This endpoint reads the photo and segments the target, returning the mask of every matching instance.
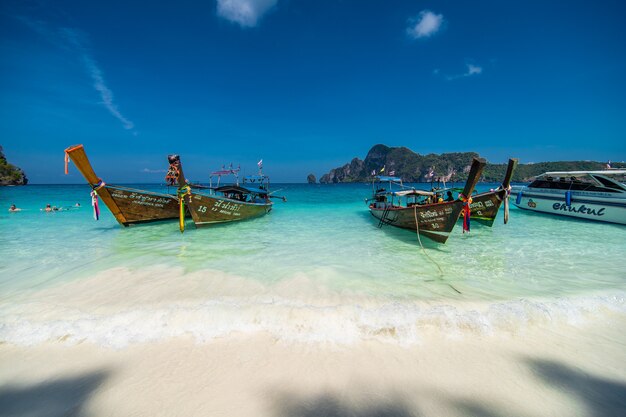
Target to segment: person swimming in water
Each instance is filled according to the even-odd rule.
[[[12,204],[9,209],[9,212],[16,212],[21,211],[21,209],[16,207],[16,205],[14,204]]]

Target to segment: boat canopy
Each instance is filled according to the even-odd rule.
[[[431,196],[435,194],[434,192],[428,192],[430,191],[411,189],[413,190],[405,190],[401,191],[393,192],[391,194],[402,197],[403,196]]]
[[[606,174],[613,175],[622,175],[626,174],[626,170],[608,170],[604,171],[582,171],[548,172],[540,175],[527,187],[537,189],[542,188],[575,191],[600,192],[622,192],[626,191],[626,186],[613,178],[611,178]]]
[[[389,181],[390,182],[398,182],[398,183],[402,181],[401,178],[389,176],[378,176],[374,178],[378,181],[385,182]]]
[[[597,175],[621,175],[626,174],[626,170],[600,170],[598,171],[573,171],[551,172],[547,172],[539,176],[576,176]]]
[[[230,193],[253,194],[257,194],[261,195],[268,194],[268,191],[260,188],[245,187],[234,185],[225,185],[215,189],[216,192]]]
[[[210,174],[211,176],[220,175],[225,175],[236,174],[237,171],[235,170],[221,170],[219,171],[215,171]]]

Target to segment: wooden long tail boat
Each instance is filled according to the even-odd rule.
[[[220,223],[239,221],[258,217],[270,212],[273,205],[268,187],[269,183],[269,178],[260,172],[258,176],[245,177],[243,185],[236,184],[213,187],[200,187],[189,184],[184,175],[179,155],[169,155],[168,160],[172,171],[177,172],[177,181],[179,188],[179,196],[184,199],[189,208],[190,213],[196,227],[200,227]],[[219,175],[225,175],[236,170],[222,170]],[[185,229],[181,223],[181,232]]]
[[[69,159],[73,162],[92,188],[92,204],[96,204],[93,209],[97,210],[97,197],[101,199],[120,224],[126,227],[132,224],[174,219],[179,217],[179,202],[175,196],[163,193],[154,192],[107,184],[96,175],[86,154],[83,145],[76,145],[65,149],[66,161],[66,175]]]
[[[393,183],[401,184],[401,179],[392,177],[378,177],[379,182],[388,181],[390,190],[379,188],[375,190],[373,198],[367,201],[372,201],[369,207],[371,214],[379,220],[379,228],[383,225],[390,225],[415,231],[437,242],[445,243],[454,227],[462,211],[466,211],[469,216],[467,196],[471,195],[486,163],[483,158],[474,158],[471,167],[468,178],[462,193],[457,200],[446,202],[440,202],[420,204],[418,199],[434,197],[435,193],[413,189],[396,191],[392,191],[391,187]]]
[[[518,159],[509,159],[506,173],[501,185],[497,189],[490,191],[476,194],[472,196],[472,201],[470,205],[471,213],[471,219],[488,226],[492,226],[503,201],[505,205],[504,221],[505,225],[508,221],[508,199],[511,191],[510,182],[514,171],[518,163]]]

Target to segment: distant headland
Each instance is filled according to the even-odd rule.
[[[464,181],[467,176],[472,158],[480,155],[475,152],[465,152],[421,155],[405,147],[390,147],[383,144],[377,144],[370,149],[364,160],[356,158],[342,166],[334,169],[320,177],[320,183],[334,183],[367,182],[371,180],[372,173],[383,175],[393,175],[401,178],[406,182],[430,182],[434,180],[447,181]],[[582,161],[561,161],[524,164],[518,164],[512,180],[516,182],[526,182],[545,172],[552,171],[601,170],[606,168],[606,162]],[[481,180],[488,182],[498,182],[503,178],[508,164],[494,164],[488,163],[484,170]]]
[[[0,146],[0,186],[13,185],[25,185],[29,182],[24,172],[19,168],[9,163],[4,155],[2,146]]]

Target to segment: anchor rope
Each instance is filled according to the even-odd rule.
[[[419,234],[419,225],[417,217],[417,206],[414,206],[414,217],[416,226],[416,230],[417,238],[421,248],[424,253],[424,254],[432,263],[436,265],[438,269],[440,274],[440,278],[444,279],[443,278],[444,274],[442,269],[440,265],[432,258],[429,256],[422,243]],[[452,285],[450,283],[446,283],[449,287],[459,294],[463,294],[461,292]]]

